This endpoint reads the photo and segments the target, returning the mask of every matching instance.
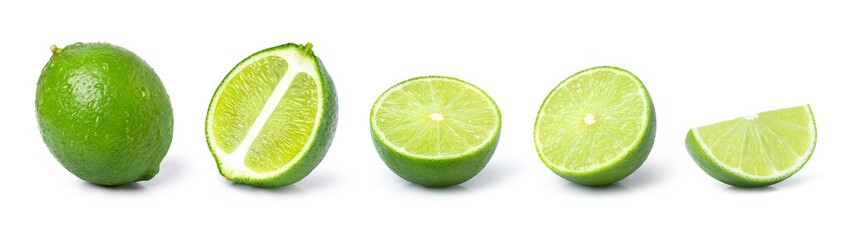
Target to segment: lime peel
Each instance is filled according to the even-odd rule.
[[[173,129],[173,112],[168,94],[161,80],[150,66],[138,56],[124,48],[106,43],[76,43],[62,48],[51,45],[52,56],[41,72],[36,91],[36,110],[39,127],[44,141],[56,159],[69,171],[81,179],[99,185],[114,186],[151,179],[159,172],[159,166],[171,145]]]

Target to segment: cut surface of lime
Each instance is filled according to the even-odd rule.
[[[815,121],[809,105],[800,106],[764,112],[693,129],[688,132],[686,142],[687,150],[698,165],[711,176],[721,181],[731,185],[743,187],[757,187],[770,185],[786,179],[798,171],[807,163],[815,148],[817,134]]]
[[[408,80],[391,87],[379,97],[372,109],[370,119],[373,140],[380,156],[392,171],[406,180],[422,185],[435,187],[457,185],[475,176],[487,163],[495,150],[501,126],[501,118],[497,105],[485,92],[473,85],[455,78],[435,76],[427,76]]]
[[[647,91],[642,82],[634,74],[619,68],[602,66],[584,70],[571,76],[562,82],[547,96],[539,110],[534,129],[534,139],[537,151],[544,164],[558,175],[571,181],[586,185],[606,185],[619,181],[633,172],[644,162],[652,147],[655,134],[655,114],[653,104]]]
[[[232,181],[265,187],[277,187],[291,184],[305,177],[321,160],[330,145],[335,130],[337,105],[334,87],[321,62],[312,52],[309,42],[306,46],[288,44],[260,51],[240,62],[225,78],[214,94],[208,110],[206,129],[208,145],[216,160],[221,174]]]

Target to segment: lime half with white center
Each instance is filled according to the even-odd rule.
[[[313,54],[312,44],[303,45],[287,44],[263,50],[250,56],[235,66],[220,84],[211,101],[206,119],[206,136],[209,148],[215,158],[221,175],[231,181],[262,187],[279,187],[295,183],[308,175],[321,161],[329,148],[336,128],[337,112],[337,99],[334,86],[320,59]]]
[[[687,134],[686,143],[687,150],[696,163],[708,174],[720,181],[734,186],[745,187],[758,187],[770,185],[787,179],[797,172],[808,162],[815,148],[817,134],[815,121],[809,105],[800,106],[770,111],[743,117],[706,126],[691,129]]]
[[[392,171],[404,179],[417,184],[429,187],[445,187],[460,184],[470,179],[483,169],[495,151],[500,133],[501,117],[497,105],[486,93],[474,85],[455,78],[436,76],[425,76],[411,79],[400,83],[390,88],[379,97],[371,110],[370,121],[373,142],[381,158]]]
[[[655,133],[655,110],[649,94],[641,81],[633,74],[620,68],[603,66],[584,70],[571,76],[562,82],[551,91],[540,107],[534,127],[534,140],[539,157],[547,167],[558,175],[573,182],[585,185],[596,186],[612,184],[628,176],[642,165],[652,149]]]

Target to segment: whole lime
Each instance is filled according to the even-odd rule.
[[[153,178],[159,172],[159,166],[171,143],[173,127],[173,115],[170,100],[160,79],[151,67],[138,56],[126,49],[106,43],[76,43],[63,48],[51,47],[53,54],[42,71],[37,85],[36,100],[37,117],[43,140],[55,158],[69,171],[81,179],[98,185],[115,186]]]

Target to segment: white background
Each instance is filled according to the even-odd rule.
[[[849,206],[849,86],[851,6],[813,1],[797,4],[776,2],[713,1],[703,4],[671,2],[612,2],[545,4],[526,1],[510,3],[435,1],[412,3],[357,1],[282,1],[262,3],[188,3],[57,1],[6,1],[0,4],[0,67],[4,82],[0,90],[3,164],[0,185],[0,239],[59,237],[129,238],[218,237],[293,239],[326,237],[415,238],[430,239],[500,237],[515,238],[644,237],[783,237],[848,238]],[[98,187],[79,180],[60,166],[47,150],[38,131],[34,107],[36,81],[50,56],[49,45],[65,46],[76,42],[104,41],[125,47],[145,59],[158,73],[170,94],[175,116],[174,141],[155,179],[119,188]],[[205,142],[203,126],[208,100],[226,73],[238,62],[255,51],[289,42],[312,42],[336,84],[339,97],[339,121],[335,139],[324,161],[305,179],[292,186],[269,191],[233,184],[220,177]],[[472,82],[493,96],[503,114],[502,136],[497,150],[488,166],[475,179],[450,189],[426,189],[401,180],[382,163],[370,142],[368,114],[373,102],[387,88],[399,81],[422,75],[449,75]],[[615,65],[631,71],[644,81],[656,105],[658,121],[656,143],[646,163],[631,176],[607,188],[590,188],[572,184],[549,171],[538,159],[532,140],[533,122],[542,100],[553,87],[573,73],[597,65]],[[735,189],[710,178],[690,159],[683,144],[687,129],[756,112],[811,103],[818,125],[819,143],[808,165],[787,181],[761,189]]]

